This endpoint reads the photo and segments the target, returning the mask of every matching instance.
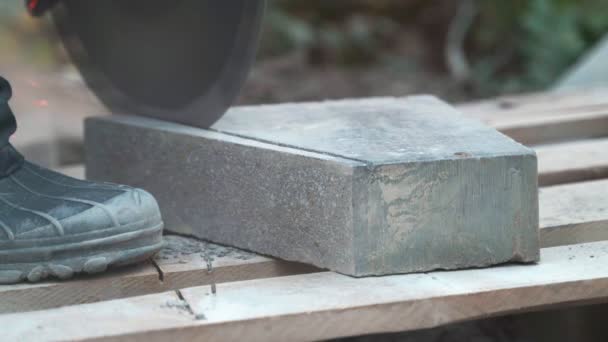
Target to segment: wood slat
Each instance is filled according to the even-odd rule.
[[[545,93],[530,95],[508,96],[486,101],[461,104],[457,106],[465,115],[476,118],[497,129],[516,140],[527,145],[532,145],[564,141],[608,136],[608,89],[593,89],[591,90],[562,93]]]
[[[136,325],[143,329],[154,329],[172,328],[176,326],[188,326],[193,321],[190,313],[183,310],[184,304],[175,292],[166,292],[152,295],[136,297],[128,299],[75,306],[40,312],[0,315],[0,321],[2,325],[2,340],[9,341],[68,341],[87,340],[94,336],[116,336],[126,332],[128,327]],[[50,313],[50,319],[42,326],[32,325],[34,317]],[[94,327],[88,321],[92,318],[91,314],[95,315],[96,322]],[[68,331],[64,325],[69,321],[72,328]],[[12,319],[22,315],[18,323]],[[10,321],[13,325],[10,330],[6,330]]]
[[[290,275],[310,272],[318,270],[310,266],[268,258],[239,250],[177,236],[167,236],[168,247],[155,257],[154,262],[118,270],[98,276],[81,277],[70,281],[0,286],[0,314],[6,313],[38,310],[148,294],[207,284]],[[207,259],[212,269],[208,269]]]
[[[168,243],[169,247],[165,249],[154,259],[166,289],[178,289],[206,284],[220,283],[307,273],[320,271],[312,266],[270,258],[240,250],[236,248],[226,247],[190,238],[175,236],[166,236],[165,239]]]
[[[595,241],[608,240],[608,180],[602,180],[551,187],[541,189],[539,194],[540,208],[541,243],[543,247],[565,245]]]
[[[539,166],[539,186],[545,186],[605,178],[608,178],[608,139],[593,139],[557,144],[538,146],[534,148],[537,153]]]
[[[429,328],[450,323],[508,313],[536,310],[560,304],[604,302],[608,297],[608,241],[543,249],[541,263],[536,265],[517,265],[480,269],[356,279],[330,272],[220,284],[214,294],[210,286],[198,287],[181,290],[176,298],[169,293],[27,313],[0,315],[0,324],[3,328],[3,338],[10,340],[44,341],[53,340],[136,340],[157,341],[176,340],[199,341],[235,341],[245,339],[249,341],[295,341],[314,340],[375,333]]]
[[[608,105],[608,87],[598,87],[590,89],[581,89],[569,91],[551,92],[542,92],[522,94],[506,95],[484,100],[461,103],[456,105],[472,115],[483,119],[495,117],[499,121],[501,117],[496,113],[504,111],[536,113],[534,112],[550,112],[563,109],[568,110],[579,107]]]
[[[159,280],[158,271],[149,263],[133,267],[129,267],[96,277],[82,277],[72,281],[31,284],[6,285],[0,286],[0,314],[15,312],[21,312],[59,307],[61,306],[95,302],[110,299],[130,297],[145,294],[162,292],[167,290]]]

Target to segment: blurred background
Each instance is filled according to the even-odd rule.
[[[576,60],[597,43],[608,30],[608,1],[604,0],[358,0],[271,0],[257,69],[244,96],[247,101],[272,101],[305,100],[318,98],[381,95],[399,95],[424,92],[436,94],[450,101],[460,101],[508,93],[538,91],[551,86]],[[276,89],[276,81],[285,86]],[[320,89],[319,84],[330,85]]]
[[[385,95],[400,96],[419,93],[431,93],[453,103],[515,93],[541,91],[555,86],[585,54],[597,46],[608,29],[608,0],[270,0],[258,59],[238,103],[249,104]],[[64,52],[48,18],[36,19],[28,17],[21,0],[0,1],[0,74],[9,79],[15,88],[12,105],[22,127],[12,141],[25,149],[25,154],[45,165],[77,163],[81,158],[82,117],[106,113],[105,109],[86,88]],[[47,143],[54,138],[62,148]]]

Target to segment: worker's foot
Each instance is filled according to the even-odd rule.
[[[150,194],[142,190],[118,185],[77,180],[26,162],[21,168],[8,176],[0,179],[0,284],[7,284],[27,280],[34,282],[50,277],[66,279],[77,273],[96,273],[105,271],[108,266],[129,264],[147,259],[162,248],[162,222],[157,202]]]

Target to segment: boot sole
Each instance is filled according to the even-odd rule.
[[[164,247],[164,243],[162,239],[162,232],[163,224],[161,223],[153,227],[98,239],[49,247],[26,248],[19,250],[11,250],[10,254],[27,256],[28,262],[20,263],[0,264],[0,284],[14,284],[27,280],[31,282],[37,282],[52,277],[62,280],[68,279],[79,273],[92,274],[100,273],[111,267],[128,265],[142,261],[151,257]],[[32,253],[36,255],[36,260],[31,261]]]

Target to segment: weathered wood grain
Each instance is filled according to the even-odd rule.
[[[76,280],[60,282],[49,282],[38,284],[24,284],[0,286],[0,314],[5,313],[38,310],[142,295],[207,284],[289,275],[317,271],[310,266],[267,258],[235,249],[177,236],[166,236],[168,245],[153,261],[141,265],[117,270],[98,276],[81,277]]]
[[[154,260],[164,285],[166,289],[178,289],[208,284],[230,282],[253,279],[266,278],[305,273],[316,272],[320,270],[312,266],[269,258],[237,249],[218,245],[195,239],[169,235],[164,238],[169,245],[157,255]]]
[[[37,284],[29,284],[7,285],[0,286],[0,314],[14,312],[19,312],[46,309],[69,305],[96,302],[109,299],[122,298],[165,291],[165,287],[159,280],[158,272],[149,262],[135,267],[129,267],[98,276],[79,277],[75,280],[63,282],[49,282]]]
[[[403,331],[434,327],[450,323],[508,313],[538,310],[550,306],[581,302],[591,303],[607,301],[608,291],[608,241],[542,249],[542,263],[535,265],[514,265],[491,268],[357,279],[329,272],[222,284],[217,287],[214,295],[210,286],[181,290],[177,299],[169,293],[28,313],[11,314],[0,316],[0,324],[3,328],[3,338],[16,341],[83,340],[180,341],[236,341],[245,338],[249,341],[305,341],[382,332]]]
[[[497,113],[505,111],[535,113],[568,110],[589,106],[597,106],[608,105],[608,87],[597,87],[597,88],[555,92],[542,92],[522,94],[505,95],[489,99],[484,100],[460,103],[456,105],[459,109],[464,110],[471,115],[483,119],[490,119],[490,122],[499,121],[505,117]]]
[[[539,163],[539,185],[543,186],[584,181],[604,178],[608,178],[608,139],[592,139],[564,143],[538,146],[534,148],[537,154]]]
[[[485,101],[461,104],[457,106],[465,115],[478,119],[522,143],[530,145],[589,138],[608,136],[608,88],[601,88],[561,93],[542,93],[530,95],[508,96]]]
[[[171,328],[178,326],[186,327],[192,323],[192,316],[187,307],[177,293],[172,291],[153,295],[136,297],[125,300],[109,301],[91,305],[82,305],[51,310],[13,315],[0,315],[0,321],[2,325],[2,340],[11,341],[69,341],[88,340],[93,336],[101,337],[118,336],[130,330],[134,326],[151,331],[156,329]],[[43,325],[33,324],[36,318],[50,313],[49,320]],[[13,321],[11,318],[23,315],[19,321]],[[95,316],[96,323],[88,321]],[[64,326],[66,322],[70,322],[70,327]],[[10,327],[4,324],[11,324],[10,331],[6,329]]]
[[[541,245],[544,247],[573,244],[594,241],[608,240],[608,180],[601,180],[544,188],[540,190],[540,204]]]

